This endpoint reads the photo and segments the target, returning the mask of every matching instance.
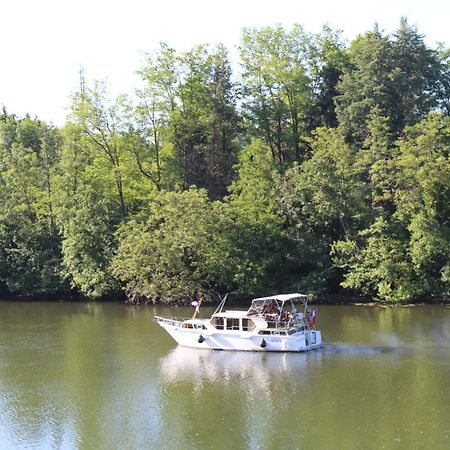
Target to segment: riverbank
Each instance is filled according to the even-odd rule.
[[[160,301],[149,300],[131,301],[124,295],[120,295],[104,297],[97,299],[91,299],[82,295],[70,294],[45,294],[23,295],[5,294],[0,296],[0,301],[34,302],[41,301],[65,303],[87,303],[94,302],[105,303],[125,303],[131,305],[160,304],[171,306],[185,306],[190,304],[192,300],[176,301]],[[450,305],[450,298],[424,298],[413,301],[397,302],[382,302],[366,296],[360,296],[354,293],[339,292],[341,293],[328,294],[317,296],[311,296],[310,301],[310,305],[349,305],[358,306],[381,307],[385,308],[394,307],[412,307],[424,305]],[[236,298],[230,295],[227,303],[231,306],[246,306],[253,297],[249,296]],[[205,300],[204,305],[213,305],[220,301],[219,297],[215,300],[213,299]]]

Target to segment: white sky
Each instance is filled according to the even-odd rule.
[[[438,40],[450,47],[450,0],[444,0],[305,0],[171,0],[167,1],[159,0],[0,0],[0,105],[4,104],[9,112],[21,116],[27,113],[59,126],[64,124],[71,95],[79,86],[79,67],[83,64],[88,83],[95,79],[106,79],[112,93],[131,93],[140,81],[135,74],[143,60],[142,53],[156,50],[162,40],[181,52],[197,44],[223,42],[231,52],[239,44],[241,29],[246,26],[262,26],[280,23],[288,27],[297,21],[308,31],[317,33],[326,22],[334,29],[342,29],[346,38],[353,39],[357,34],[370,30],[376,21],[387,32],[393,32],[398,26],[401,16],[406,16],[410,24],[416,24],[420,32],[426,35],[427,43],[433,47]]]

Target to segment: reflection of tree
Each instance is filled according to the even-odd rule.
[[[22,303],[7,309],[0,303],[0,315],[7,317],[9,325],[0,327],[0,448],[157,448],[152,444],[157,437],[155,430],[160,429],[157,384],[147,381],[153,377],[151,364],[153,348],[140,346],[139,339],[144,336],[149,337],[149,324],[153,315],[151,309],[142,311],[136,316],[135,310],[119,304],[63,304]],[[8,347],[2,344],[8,340]]]

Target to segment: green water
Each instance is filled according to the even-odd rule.
[[[318,325],[326,342],[324,349],[303,354],[239,353],[195,350],[177,347],[168,335],[152,321],[154,314],[183,316],[191,313],[190,309],[156,307],[129,307],[119,304],[84,304],[0,302],[0,449],[382,449],[450,449],[450,308],[441,306],[387,309],[351,306],[318,306]],[[205,317],[211,310],[203,307]]]

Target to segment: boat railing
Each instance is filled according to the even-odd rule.
[[[267,329],[282,330],[288,330],[293,328],[306,327],[307,327],[307,323],[306,320],[302,319],[298,320],[291,319],[286,321],[284,320],[266,320],[267,324]]]
[[[272,329],[284,329],[288,328],[288,322],[275,320],[276,321],[266,321],[267,323],[267,328]]]
[[[177,317],[170,318],[166,318],[158,316],[156,316],[155,315],[154,320],[159,323],[164,323],[168,325],[177,326],[181,326],[184,321],[188,319],[182,318],[175,318]]]

